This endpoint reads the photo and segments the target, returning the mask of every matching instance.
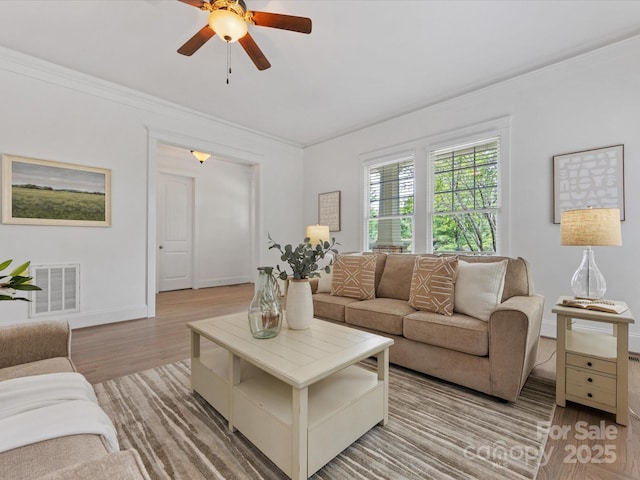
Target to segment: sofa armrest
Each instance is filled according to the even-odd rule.
[[[538,294],[529,296],[514,296],[496,307],[490,316],[489,325],[489,357],[492,394],[501,398],[512,401],[516,400],[536,361],[544,304],[544,298]]]
[[[34,322],[0,327],[0,368],[3,368],[50,358],[70,356],[70,349],[71,331],[67,321],[52,321]]]

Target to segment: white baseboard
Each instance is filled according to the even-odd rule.
[[[249,276],[241,276],[237,277],[216,278],[208,279],[203,279],[197,282],[196,288],[207,288],[221,286],[233,285],[237,284],[250,283],[254,281],[254,278]]]
[[[541,336],[552,338],[556,339],[556,323],[555,319],[551,320],[547,319],[543,319],[541,330]],[[629,351],[632,352],[640,353],[640,334],[634,333],[633,332],[629,334]],[[601,333],[610,334],[610,330],[603,328],[588,326],[577,323],[577,324],[573,326],[573,329],[580,331],[594,332]]]
[[[129,306],[116,309],[88,312],[81,312],[62,315],[58,317],[50,316],[38,318],[43,320],[58,319],[63,319],[68,321],[72,329],[76,329],[86,327],[118,322],[136,319],[147,318],[148,314],[148,310],[146,305],[141,305],[137,306]]]

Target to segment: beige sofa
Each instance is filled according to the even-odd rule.
[[[454,310],[451,316],[415,309],[409,303],[414,265],[417,256],[427,255],[377,253],[375,268],[375,298],[362,300],[333,294],[327,291],[317,291],[323,281],[312,283],[314,311],[316,317],[338,322],[393,338],[395,342],[390,351],[390,361],[395,364],[446,380],[509,401],[516,401],[523,386],[534,365],[537,353],[544,303],[543,296],[535,295],[529,263],[523,259],[488,256],[459,256],[466,266],[480,262],[497,262],[506,260],[506,270],[501,298],[495,308],[486,315],[486,321]],[[335,275],[332,287],[335,294]]]
[[[63,436],[11,449],[0,453],[0,477],[10,479],[99,479],[112,480],[149,479],[148,474],[136,450],[128,450],[109,453],[100,435],[80,434]],[[60,321],[46,321],[0,327],[0,382],[15,378],[61,372],[74,372],[75,368],[70,358],[70,341],[71,333],[67,323]],[[0,403],[0,418],[3,406]]]

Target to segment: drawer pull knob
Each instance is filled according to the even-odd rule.
[[[590,399],[591,398],[593,397],[592,393],[588,393],[587,395]]]
[[[587,382],[593,382],[593,379],[589,377],[587,380],[589,381]]]
[[[587,366],[592,367],[592,362],[587,362]]]

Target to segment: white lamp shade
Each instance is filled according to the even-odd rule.
[[[618,246],[622,244],[621,237],[620,212],[618,208],[586,208],[588,209],[568,210],[561,213],[561,245],[570,246]]]
[[[223,9],[216,9],[209,16],[208,22],[213,31],[225,41],[230,43],[235,42],[246,35],[248,28],[246,23],[242,17],[231,11]]]
[[[316,245],[330,240],[330,233],[329,226],[319,225],[311,225],[306,227],[306,237],[310,239],[309,244]]]

